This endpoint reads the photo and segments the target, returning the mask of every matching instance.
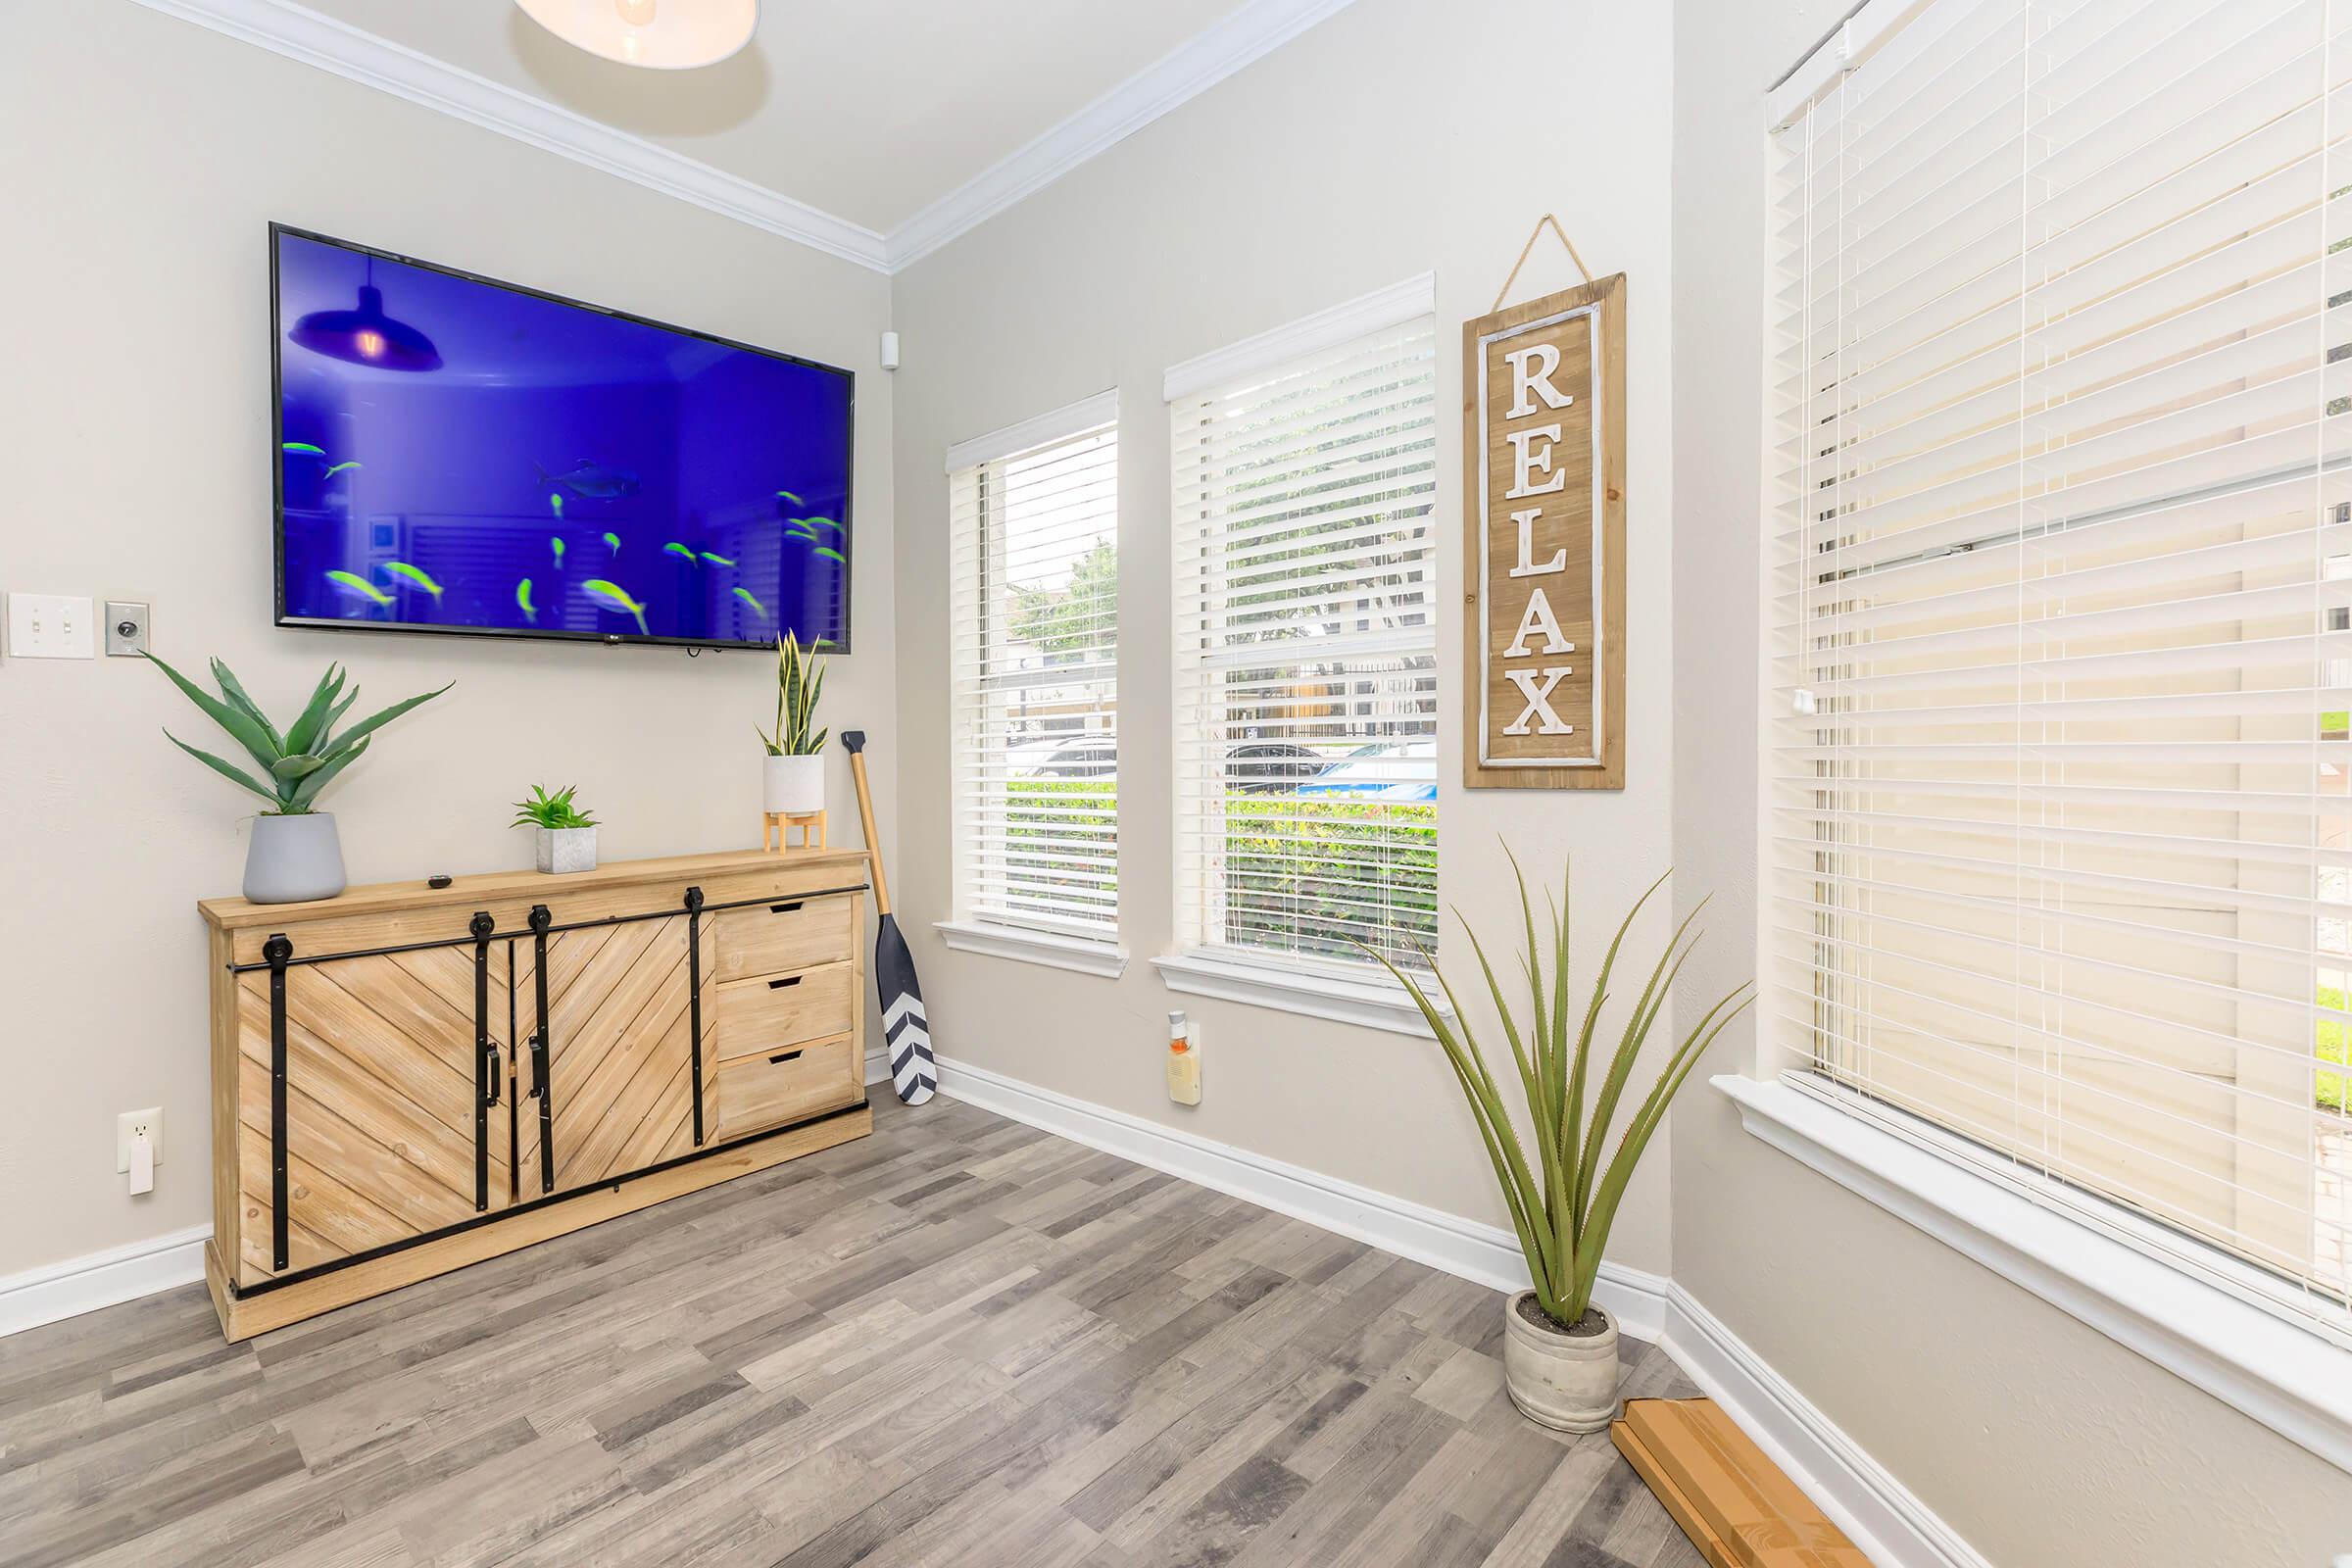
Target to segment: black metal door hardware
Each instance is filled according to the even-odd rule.
[[[533,935],[536,1025],[530,1044],[532,1067],[532,1096],[536,1099],[540,1130],[540,1170],[543,1194],[554,1191],[553,1112],[550,1076],[551,1025],[548,980],[548,935],[553,917],[545,905],[534,905],[526,920]]]

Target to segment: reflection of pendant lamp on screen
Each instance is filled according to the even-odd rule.
[[[684,70],[710,65],[731,57],[749,42],[757,25],[759,0],[515,0],[524,13],[559,37],[586,51],[622,64],[663,70]]]
[[[287,335],[295,344],[329,358],[394,370],[426,371],[440,368],[443,363],[432,341],[422,332],[384,314],[381,291],[372,285],[372,261],[369,257],[357,310],[315,311],[300,318]]]

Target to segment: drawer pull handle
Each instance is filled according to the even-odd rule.
[[[794,1050],[771,1055],[767,1059],[770,1065],[781,1064],[799,1058],[804,1053],[800,1050]]]
[[[800,984],[804,977],[796,974],[769,980],[767,984],[769,989],[773,990],[786,988]]]
[[[779,914],[799,911],[803,906],[803,901],[795,901],[786,903],[774,904],[770,906],[770,912]]]

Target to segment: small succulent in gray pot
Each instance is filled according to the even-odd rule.
[[[544,786],[534,785],[529,796],[514,804],[517,814],[512,826],[533,826],[536,830],[536,867],[541,873],[568,873],[593,870],[597,863],[596,821],[573,804],[577,786],[569,786],[551,794]]]
[[[190,745],[166,731],[167,738],[215,771],[268,802],[270,808],[255,817],[243,886],[244,897],[255,903],[276,904],[330,898],[342,893],[346,880],[334,816],[315,808],[322,789],[368,750],[376,729],[448,690],[448,686],[398,702],[347,726],[342,723],[359,693],[339,665],[329,665],[297,718],[281,732],[220,659],[209,662],[219,694],[206,691],[161,659],[145,654],[185,695],[242,748],[260,772]]]

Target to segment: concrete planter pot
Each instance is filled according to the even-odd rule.
[[[543,873],[567,873],[593,870],[597,863],[597,827],[555,828],[535,828],[537,870]]]
[[[254,816],[243,885],[244,898],[256,904],[279,904],[333,898],[348,885],[333,814],[314,812],[297,814],[264,814]]]
[[[1554,1430],[1575,1433],[1597,1432],[1607,1427],[1617,1412],[1619,1375],[1618,1325],[1602,1311],[1605,1326],[1597,1335],[1572,1336],[1540,1325],[1521,1310],[1521,1302],[1533,1302],[1533,1291],[1521,1291],[1506,1301],[1504,1352],[1506,1390],[1516,1406],[1531,1419]]]
[[[806,814],[823,809],[825,802],[824,779],[824,757],[820,756],[768,756],[763,759],[762,792],[764,812]]]

